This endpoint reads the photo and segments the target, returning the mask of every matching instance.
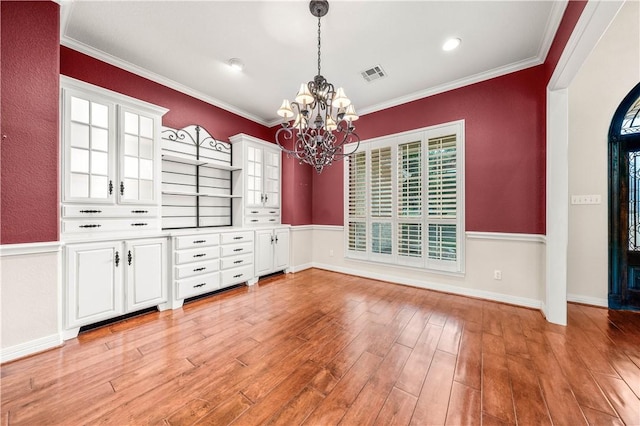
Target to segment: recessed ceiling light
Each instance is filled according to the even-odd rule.
[[[240,59],[236,58],[233,58],[228,61],[228,65],[232,68],[231,69],[237,72],[241,72],[244,68],[244,64]]]
[[[456,49],[461,43],[461,39],[459,38],[450,38],[443,44],[442,49],[445,51],[450,51]]]

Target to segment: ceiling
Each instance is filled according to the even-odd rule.
[[[317,73],[317,18],[311,15],[306,1],[105,1],[61,0],[61,44],[133,72],[211,103],[262,124],[271,126],[279,122],[276,111],[284,98],[293,99],[302,82],[310,81]],[[322,74],[337,87],[343,87],[360,115],[543,63],[566,6],[567,1],[390,1],[348,1],[332,0],[328,14],[322,20]],[[388,76],[371,82],[364,81],[361,71],[380,65]],[[442,44],[450,37],[462,38],[462,43],[455,51],[442,51]],[[227,65],[230,58],[240,58],[246,66],[242,72],[235,72]]]

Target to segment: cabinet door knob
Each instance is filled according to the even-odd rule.
[[[115,256],[115,266],[118,267],[120,262],[120,258],[119,253],[120,252],[116,251]]]
[[[128,252],[127,258],[128,260],[128,265],[131,265],[132,263],[132,253],[130,249]]]
[[[123,181],[121,181],[120,184],[120,193],[123,197],[125,189]]]
[[[108,189],[109,195],[112,195],[113,193],[113,182],[114,181],[110,180],[108,185]]]

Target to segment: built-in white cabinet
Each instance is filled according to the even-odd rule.
[[[61,234],[69,234],[160,229],[159,209],[160,203],[160,146],[159,142],[161,119],[166,109],[63,76],[61,80],[61,119],[62,197]]]
[[[282,227],[270,229],[262,229],[254,231],[256,235],[255,254],[255,275],[259,277],[289,268],[289,258],[290,252],[289,248],[290,240],[290,231],[288,227]]]
[[[242,168],[240,183],[244,191],[242,203],[235,213],[234,224],[242,223],[246,226],[281,224],[281,160],[282,152],[278,146],[244,134],[231,136],[230,141],[233,147],[233,165]]]
[[[252,230],[232,229],[227,229],[221,232],[209,233],[200,232],[191,234],[179,234],[172,237],[172,260],[173,280],[170,305],[174,309],[182,306],[184,300],[193,297],[244,282],[254,284],[254,234]]]
[[[68,244],[65,249],[66,269],[66,307],[65,338],[75,337],[80,327],[119,316],[126,313],[162,304],[167,301],[167,238],[151,238],[147,239]]]
[[[241,189],[233,190],[235,180],[239,179],[241,169],[231,165],[232,149],[228,142],[218,141],[203,128],[197,125],[191,125],[182,129],[162,128],[162,229],[173,229],[219,227],[232,225],[232,201],[242,198]]]

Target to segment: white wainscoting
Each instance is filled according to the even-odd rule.
[[[1,341],[0,362],[5,362],[62,345],[62,339],[59,332],[61,299],[60,284],[62,242],[48,242],[46,243],[14,244],[0,246],[0,256],[1,284],[0,289],[1,317]]]
[[[474,232],[466,232],[466,256],[465,275],[433,273],[420,269],[402,267],[348,259],[344,257],[343,226],[314,226],[292,227],[292,254],[291,265],[294,272],[313,267],[402,284],[540,309],[543,299],[545,272],[545,237],[541,235]],[[502,280],[494,280],[494,273],[498,269],[502,275]]]

